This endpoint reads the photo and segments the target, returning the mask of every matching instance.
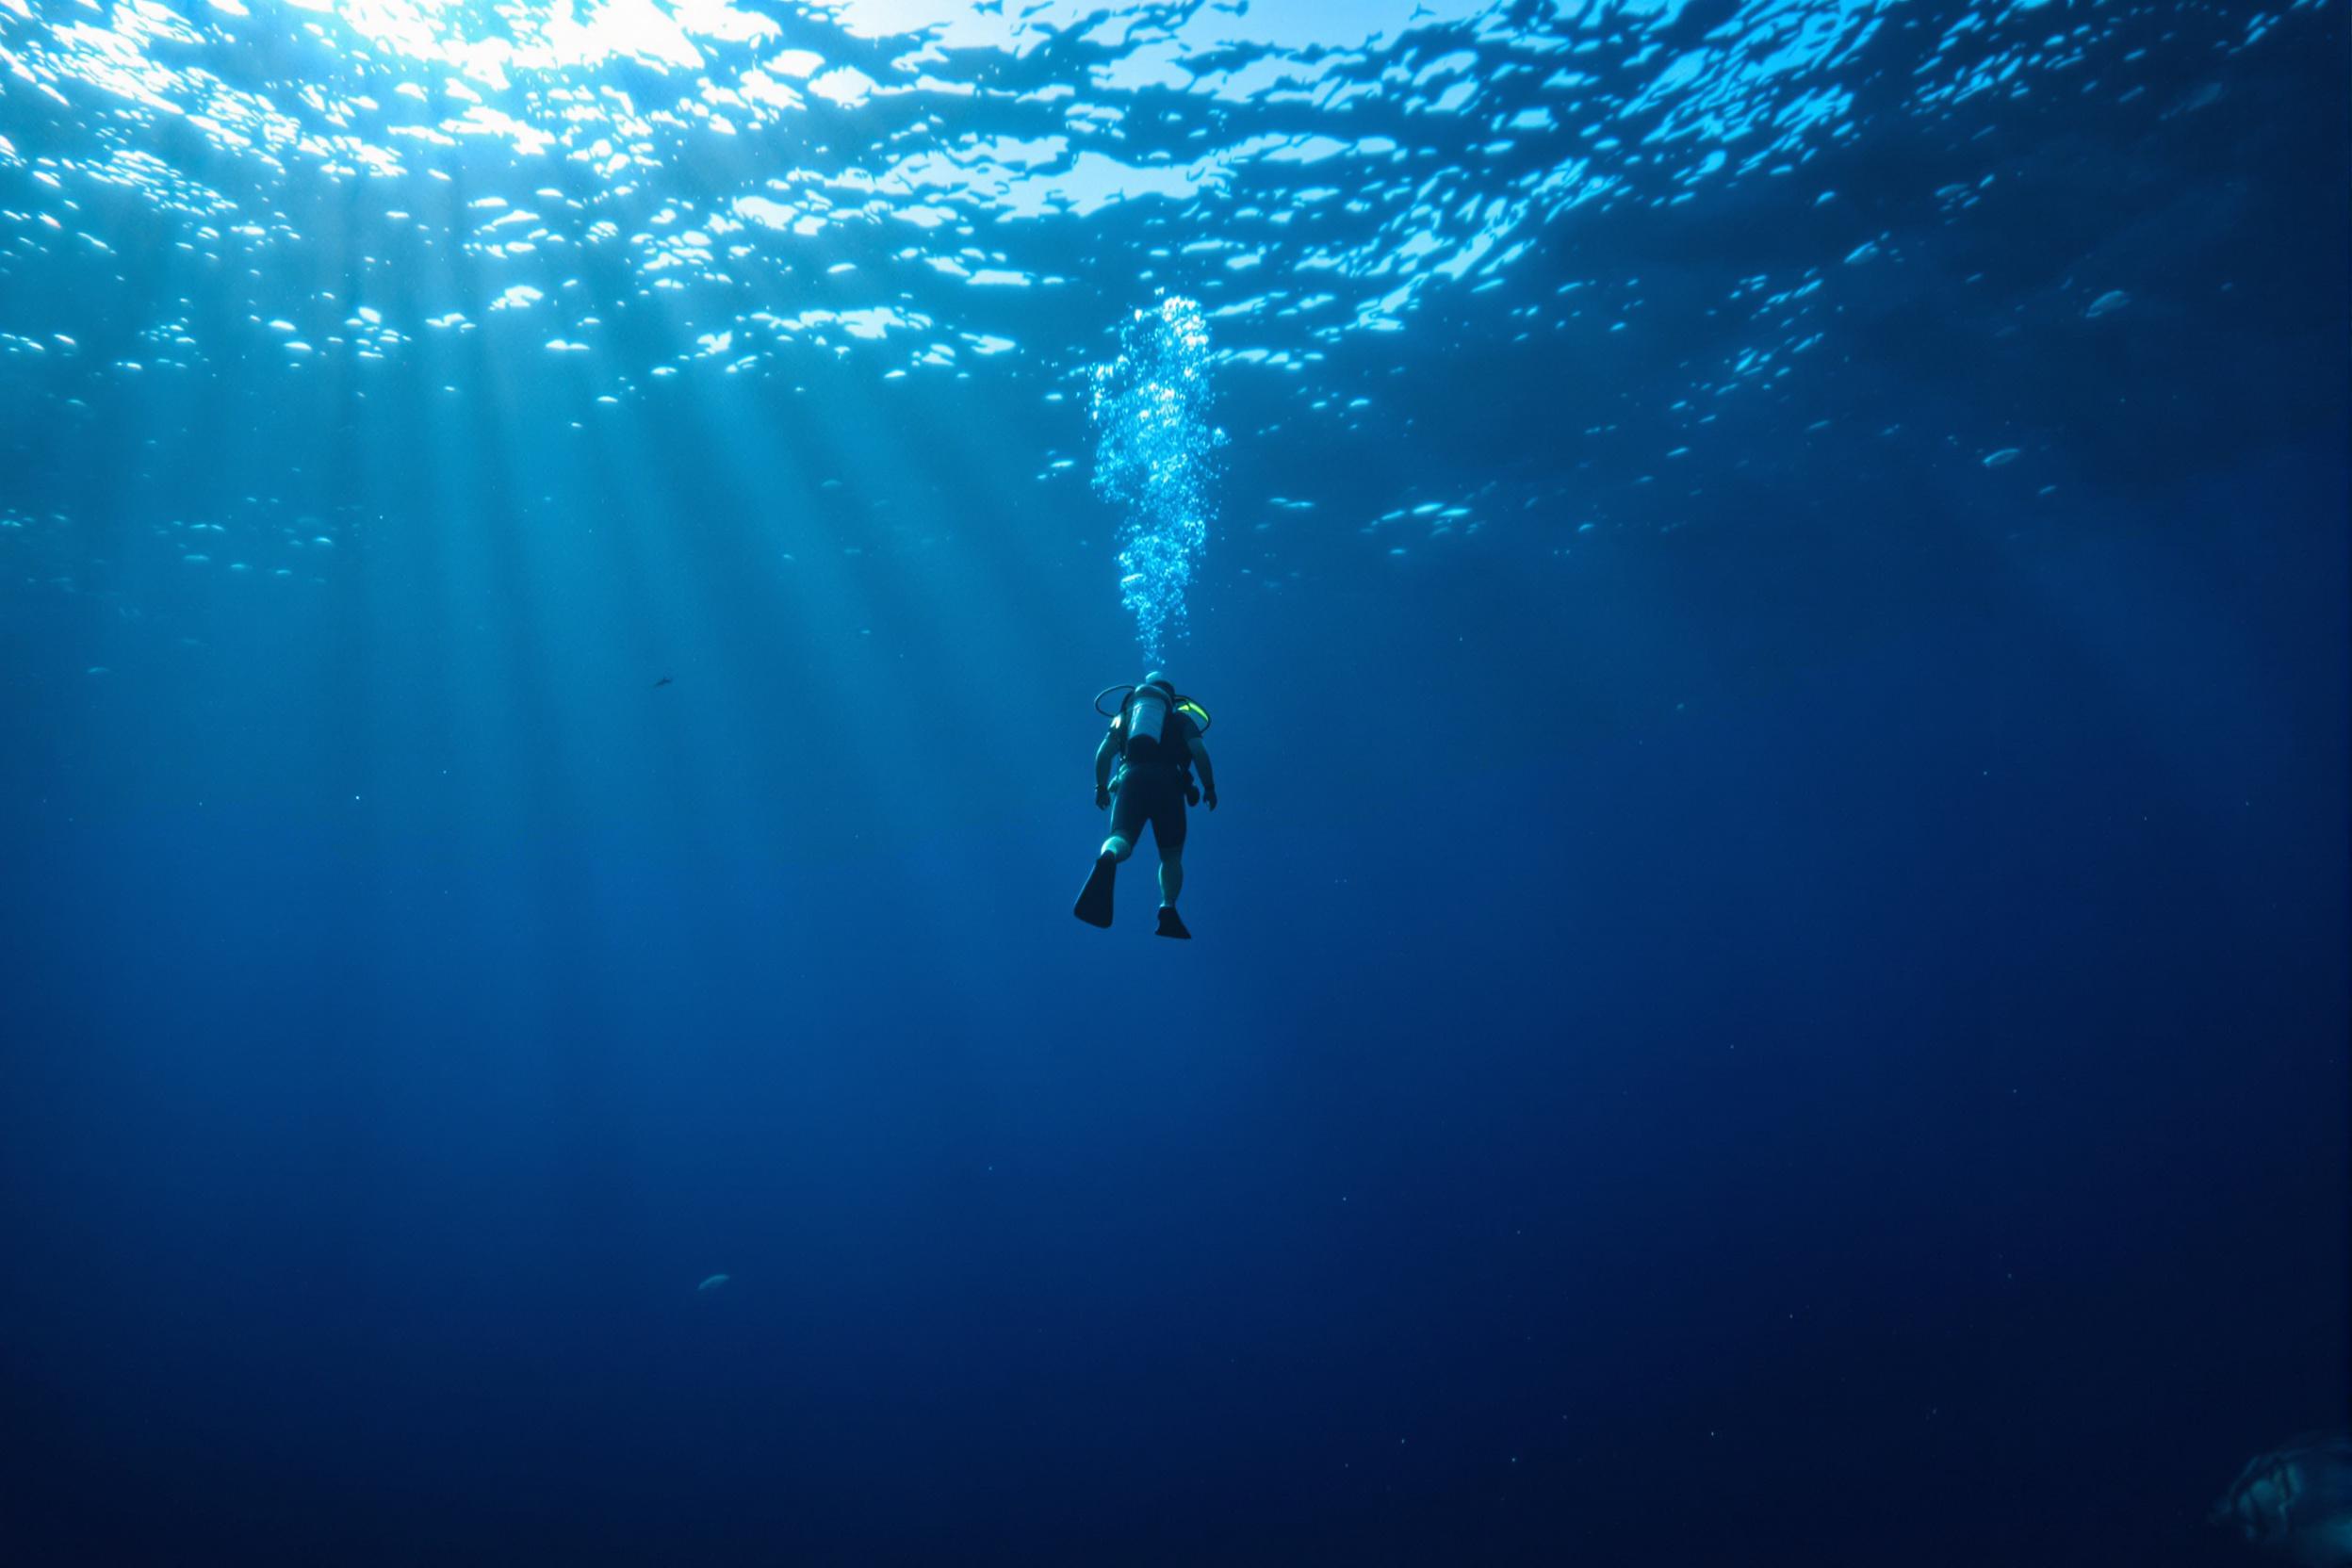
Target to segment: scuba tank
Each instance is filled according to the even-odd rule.
[[[1122,758],[1150,762],[1159,755],[1169,731],[1171,713],[1182,714],[1193,724],[1195,734],[1206,734],[1212,721],[1208,710],[1193,697],[1182,696],[1170,697],[1167,691],[1152,684],[1135,686],[1119,685],[1106,688],[1096,695],[1094,710],[1104,717],[1123,718]],[[1188,766],[1188,755],[1180,748],[1172,759],[1180,766]],[[1104,710],[1103,700],[1116,696],[1119,699],[1116,710]]]
[[[1126,707],[1126,737],[1123,749],[1132,760],[1149,762],[1158,756],[1171,704],[1168,694],[1160,688],[1147,685],[1136,689]]]

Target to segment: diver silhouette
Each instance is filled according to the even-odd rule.
[[[1114,686],[1098,694],[1095,709],[1115,693],[1122,696],[1094,760],[1097,809],[1111,809],[1110,830],[1073,910],[1078,919],[1105,929],[1112,923],[1114,885],[1118,866],[1131,856],[1147,823],[1151,825],[1160,860],[1157,936],[1188,939],[1190,935],[1174,907],[1184,883],[1182,854],[1186,835],[1186,805],[1200,801],[1215,810],[1218,800],[1213,765],[1202,740],[1211,721],[1207,710],[1194,699],[1180,695],[1166,676],[1154,671],[1135,687]]]

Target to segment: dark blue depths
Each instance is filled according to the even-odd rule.
[[[2342,1417],[2345,1381],[2346,262],[2340,9],[2326,9],[2190,117],[2070,129],[2063,105],[2004,130],[2008,186],[1961,226],[1918,220],[1906,272],[1853,286],[1836,351],[1781,395],[1734,399],[1665,483],[1670,368],[1718,344],[1702,301],[1828,219],[1763,190],[1560,223],[1506,289],[1396,335],[1346,340],[1315,373],[1378,406],[1348,432],[1307,421],[1279,377],[1223,376],[1222,517],[1171,669],[1212,707],[1222,809],[1194,815],[1185,945],[1151,940],[1143,851],[1107,936],[1066,913],[1093,850],[1091,691],[1141,675],[1109,570],[1115,516],[1040,457],[1087,449],[1076,403],[832,366],[725,391],[659,384],[585,433],[561,374],[486,330],[340,400],[229,388],[211,409],[116,386],[70,417],[11,369],[8,505],[28,522],[0,622],[6,1044],[0,1051],[0,1402],[9,1431],[0,1544],[22,1562],[2215,1563],[2259,1560],[2204,1517],[2250,1455]],[[233,513],[253,490],[335,531],[335,565],[275,598],[191,572],[127,580],[158,518]],[[1521,342],[1511,310],[1584,274],[1650,278],[1658,322],[1569,351]],[[1901,220],[1930,147],[1860,141],[1829,155],[1821,180]],[[1085,346],[1152,286],[1097,271],[1019,323]],[[1518,510],[1466,539],[1357,531],[1401,500],[1482,493]],[[2104,268],[2132,302],[2089,318],[2076,273]],[[1116,209],[1094,232],[1105,252],[1154,242]],[[449,377],[503,388],[453,411]]]

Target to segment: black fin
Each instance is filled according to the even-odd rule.
[[[1192,937],[1173,906],[1164,906],[1159,907],[1157,928],[1155,934],[1162,937],[1188,939]]]
[[[1072,910],[1078,919],[1098,927],[1107,928],[1112,924],[1114,882],[1118,861],[1106,857],[1098,859]]]

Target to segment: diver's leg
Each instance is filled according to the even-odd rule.
[[[1099,858],[1123,863],[1129,858],[1141,836],[1147,805],[1131,777],[1123,776],[1114,788],[1109,834],[1099,852]]]
[[[1130,858],[1141,831],[1140,802],[1123,785],[1114,792],[1110,836],[1104,841],[1073,911],[1082,922],[1106,928],[1112,923],[1116,867]]]
[[[1161,903],[1157,912],[1156,935],[1164,937],[1188,939],[1191,934],[1178,914],[1175,904],[1182,888],[1184,877],[1181,849],[1163,846],[1157,878],[1161,891]]]
[[[1173,907],[1184,884],[1183,854],[1187,835],[1186,805],[1180,791],[1172,781],[1164,797],[1156,802],[1152,816],[1152,832],[1160,859],[1159,881],[1164,907]]]
[[[1104,843],[1073,908],[1076,917],[1090,924],[1106,928],[1112,923],[1116,868],[1132,854],[1134,839],[1114,833]]]
[[[1184,801],[1171,784],[1168,798],[1153,814],[1153,833],[1159,855],[1158,879],[1161,894],[1156,935],[1187,939],[1191,935],[1174,908],[1184,882],[1183,852],[1185,836]]]

